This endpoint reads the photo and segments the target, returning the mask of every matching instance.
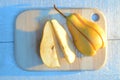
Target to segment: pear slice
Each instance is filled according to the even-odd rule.
[[[57,38],[58,42],[59,43],[62,50],[64,54],[66,59],[69,63],[73,63],[75,60],[75,50],[76,52],[74,45],[72,41],[65,30],[57,21],[58,20],[53,19],[52,21],[51,19],[51,23]]]
[[[43,33],[42,40],[40,46],[40,53],[43,63],[47,66],[51,68],[53,68],[60,67],[60,66],[57,53],[59,53],[58,48],[59,50],[58,46],[55,36],[53,32],[54,32],[51,24],[50,21],[47,21],[44,28]]]

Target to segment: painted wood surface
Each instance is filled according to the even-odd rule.
[[[88,80],[111,80],[111,79],[115,80],[119,80],[120,78],[120,67],[119,69],[120,63],[119,59],[120,53],[119,54],[120,46],[120,40],[119,42],[120,36],[120,31],[119,33],[120,27],[120,22],[119,24],[120,18],[120,0],[77,0],[68,0],[60,0],[62,1],[56,0],[0,0],[0,76],[6,76],[4,77],[0,77],[1,80],[10,80],[10,79],[14,80],[18,79],[23,80],[27,79],[32,80],[37,80],[41,79],[48,80],[55,80],[53,79],[62,80],[60,79],[64,80],[68,79],[71,80],[75,79]],[[53,6],[53,4],[55,4],[59,7],[64,8],[97,8],[101,10],[104,13],[107,20],[107,36],[109,40],[108,41],[108,50],[107,54],[108,54],[107,58],[107,62],[105,66],[99,70],[95,71],[89,71],[71,72],[49,72],[51,71],[45,72],[33,72],[25,71],[21,69],[17,66],[15,62],[14,49],[14,32],[16,16],[20,13],[25,10],[38,8],[39,9],[49,8]],[[20,77],[20,76],[24,76],[25,77]],[[31,77],[31,75],[33,76],[35,77]],[[12,76],[16,76],[17,77],[14,77]],[[11,76],[11,77],[7,77],[10,76]]]
[[[2,16],[0,16],[0,37],[2,33],[4,35],[0,38],[0,42],[13,41],[14,41],[14,36],[13,38],[14,32],[13,33],[14,29],[13,31],[14,26],[13,26],[17,15],[24,10],[31,9],[39,8],[40,9],[44,9],[53,7],[53,4],[55,4],[59,7],[64,8],[97,8],[101,10],[105,15],[108,25],[107,23],[108,28],[107,31],[107,35],[108,39],[120,39],[119,24],[120,26],[119,21],[119,17],[120,19],[119,13],[120,15],[119,6],[119,2],[120,2],[119,0],[114,1],[110,0],[111,1],[106,0],[108,1],[100,0],[101,1],[97,0],[93,1],[91,0],[87,1],[83,1],[75,0],[75,3],[74,3],[70,1],[64,1],[66,0],[60,1],[60,2],[56,0],[55,2],[55,0],[49,1],[50,0],[44,1],[39,1],[38,3],[38,0],[29,0],[31,1],[25,0],[26,1],[22,0],[21,1],[17,0],[12,0],[6,1],[8,0],[2,0],[4,1],[0,1],[0,7],[1,7],[0,11],[0,15],[4,15]],[[7,14],[10,13],[9,15]],[[6,21],[7,18],[7,23]],[[3,26],[5,27],[2,27]]]
[[[117,44],[120,44],[120,41],[119,40],[113,41],[109,40],[111,41],[108,41],[108,49],[107,62],[105,66],[99,70],[93,71],[79,71],[75,72],[77,71],[58,72],[54,71],[54,72],[49,71],[45,72],[39,71],[35,72],[37,71],[29,71],[23,70],[19,68],[15,61],[14,48],[14,43],[1,43],[0,48],[0,53],[1,51],[0,58],[1,61],[0,66],[0,75],[2,76],[5,76],[7,78],[6,76],[18,76],[18,78],[21,76],[27,77],[26,76],[30,78],[30,76],[39,76],[40,79],[44,78],[45,79],[51,80],[52,77],[56,76],[58,80],[60,76],[63,80],[67,78],[67,79],[71,79],[71,77],[75,79],[80,79],[78,78],[86,80],[94,79],[93,80],[99,79],[97,80],[109,79],[113,78],[115,80],[119,79],[119,75],[120,67],[119,69],[120,63],[119,59],[120,53],[119,54],[120,46],[120,45]],[[115,48],[116,50],[114,53]],[[93,76],[95,77],[90,77]],[[4,80],[5,78],[3,77]],[[10,79],[6,79],[7,80],[8,80]],[[14,78],[13,80],[15,80]],[[22,80],[24,80],[23,78]],[[7,56],[8,55],[10,56]],[[85,77],[86,76],[88,77]],[[100,77],[101,76],[103,77]],[[1,77],[0,78],[1,80]],[[12,80],[12,77],[11,78]],[[45,78],[46,77],[48,78]]]

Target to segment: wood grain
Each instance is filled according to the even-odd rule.
[[[97,55],[96,55],[92,57],[88,57],[80,55],[80,54],[77,50],[77,57],[74,63],[72,64],[68,64],[63,56],[60,60],[61,66],[60,68],[50,69],[52,68],[47,68],[42,62],[41,58],[39,56],[39,46],[42,34],[42,29],[43,31],[44,24],[46,20],[56,18],[64,27],[69,34],[65,21],[65,19],[60,16],[56,11],[52,9],[53,10],[32,10],[26,11],[20,14],[17,18],[16,24],[15,37],[15,55],[17,62],[18,65],[22,68],[26,70],[95,70],[100,68],[105,63],[106,57],[106,48],[98,50]],[[100,18],[96,23],[99,24],[106,32],[106,24],[105,19],[102,13],[99,11],[95,9],[61,9],[62,11],[63,12],[67,14],[72,13],[74,12],[79,13],[83,16],[89,20],[91,20],[91,16],[93,13],[97,13],[98,14]]]

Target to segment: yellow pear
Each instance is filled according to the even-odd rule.
[[[41,58],[44,64],[49,67],[53,68],[60,67],[60,64],[58,58],[58,52],[59,54],[58,48],[59,50],[58,46],[57,41],[53,32],[53,29],[50,21],[47,21],[44,27],[42,38],[42,40],[40,46],[40,52]]]
[[[69,63],[73,63],[75,60],[75,49],[74,45],[72,41],[65,30],[57,21],[58,20],[53,19],[52,21],[51,19],[51,23],[53,28],[56,35],[56,37],[64,54],[66,59]]]
[[[104,48],[106,45],[106,35],[103,29],[97,24],[93,22],[89,21],[80,15],[81,14],[75,13],[68,15],[70,16],[65,16],[61,11],[57,9],[55,5],[54,6],[54,7],[60,14],[66,18],[66,23],[67,21],[68,28],[73,38],[74,42],[75,45],[78,50],[83,54],[88,56],[95,55],[97,50],[101,48]]]
[[[94,48],[92,46],[84,36],[73,26],[70,25],[73,25],[69,22],[67,22],[69,27],[70,32],[73,38],[74,42],[75,45],[78,50],[85,55],[89,55],[92,54],[90,55],[94,55],[96,53],[96,49],[95,51]],[[88,53],[89,53],[89,54],[88,54]]]

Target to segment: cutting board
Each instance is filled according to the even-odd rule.
[[[63,25],[63,26],[68,33],[72,40],[72,38],[70,34],[66,25],[66,20],[57,12],[53,9],[44,9],[40,10],[38,9],[36,10],[27,10],[23,12],[18,15],[16,20],[15,37],[15,59],[18,66],[22,69],[26,70],[43,71],[51,70],[53,71],[57,70],[59,71],[63,71],[68,70],[66,71],[77,70],[95,70],[100,68],[105,64],[106,58],[106,49],[108,48],[105,48],[98,50],[96,55],[94,56],[83,56],[76,48],[76,59],[74,63],[72,64],[68,64],[64,57],[65,56],[61,56],[60,60],[61,66],[60,68],[49,68],[44,65],[41,59],[40,54],[40,45],[43,28],[46,21],[52,19],[57,19],[60,24]],[[106,24],[105,19],[103,13],[96,9],[60,9],[64,14],[68,15],[71,13],[79,13],[87,19],[95,22],[101,26],[105,31],[106,33]],[[94,16],[97,16],[97,19],[94,18]]]

